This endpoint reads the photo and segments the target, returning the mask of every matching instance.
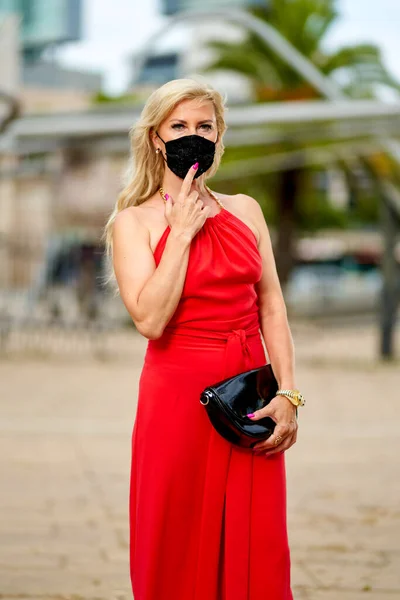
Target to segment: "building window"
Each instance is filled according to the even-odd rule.
[[[178,78],[178,55],[174,52],[169,54],[162,54],[148,57],[141,71],[138,75],[136,81],[133,83],[157,83],[162,84],[170,80]]]
[[[30,27],[34,23],[35,19],[35,2],[31,0],[20,0],[20,10],[23,17],[23,27]]]

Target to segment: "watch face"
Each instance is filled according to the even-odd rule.
[[[300,405],[304,404],[304,398],[302,394],[298,391],[297,390],[293,393],[295,394],[295,399],[298,403]]]
[[[298,391],[300,390],[283,390],[278,392],[279,395],[279,393],[285,396],[292,401],[293,404],[297,406],[301,406],[305,404],[305,400],[303,395]]]

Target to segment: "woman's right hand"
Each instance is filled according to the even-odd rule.
[[[177,199],[172,204],[172,198],[169,197],[165,205],[165,217],[170,227],[179,235],[187,236],[190,242],[202,227],[211,210],[209,206],[204,206],[203,201],[199,199],[199,194],[196,190],[190,191],[194,176],[198,167],[198,162],[188,170],[184,179]]]

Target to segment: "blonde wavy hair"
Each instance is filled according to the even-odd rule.
[[[157,154],[151,139],[151,134],[158,129],[161,124],[181,101],[187,100],[212,101],[215,112],[218,135],[214,161],[211,168],[197,179],[201,191],[205,192],[205,181],[216,173],[224,152],[223,135],[227,128],[224,117],[225,107],[225,100],[220,93],[203,80],[189,79],[176,79],[168,82],[157,89],[150,95],[142,111],[139,119],[129,132],[131,145],[127,182],[117,198],[115,206],[104,228],[101,239],[105,246],[105,250],[108,261],[109,275],[104,283],[116,282],[112,266],[112,240],[113,224],[118,213],[128,207],[140,205],[156,192],[162,183],[165,167],[165,163],[161,153]],[[118,285],[114,292],[118,294]]]

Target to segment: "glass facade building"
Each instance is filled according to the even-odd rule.
[[[161,84],[173,79],[179,78],[179,57],[177,53],[172,52],[151,56],[149,56],[145,62],[141,71],[134,82],[135,84],[148,83],[154,83]]]
[[[202,10],[222,8],[226,7],[231,8],[245,8],[259,6],[266,6],[266,0],[202,0],[200,7]],[[198,0],[162,0],[161,3],[163,15],[173,15],[182,11],[199,9],[199,4]]]
[[[82,0],[0,0],[0,15],[6,13],[18,13],[21,17],[21,41],[24,53],[31,51],[41,51],[47,46],[80,39],[81,35],[81,28]]]

